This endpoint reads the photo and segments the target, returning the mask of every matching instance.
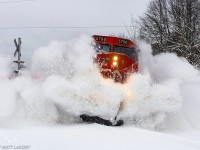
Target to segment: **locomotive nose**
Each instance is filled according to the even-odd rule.
[[[133,60],[126,55],[118,53],[112,52],[108,53],[101,53],[97,55],[97,59],[98,65],[101,71],[101,73],[104,77],[108,78],[112,78],[116,81],[119,82],[123,82],[130,73],[133,72],[133,64],[134,64]]]

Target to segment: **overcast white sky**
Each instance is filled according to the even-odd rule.
[[[145,11],[148,4],[150,0],[38,0],[25,2],[11,3],[3,3],[1,2],[13,1],[11,0],[0,0],[0,28],[5,27],[19,27],[56,26],[76,26],[122,26],[130,24],[131,15],[135,18],[142,15]],[[13,54],[13,50],[14,46],[13,41],[14,38],[21,37],[23,44],[22,46],[25,56],[31,55],[34,50],[49,43],[50,41],[55,40],[66,40],[70,38],[79,34],[85,33],[90,35],[97,34],[108,35],[113,33],[117,34],[126,32],[125,28],[94,28],[90,29],[5,29],[0,29],[0,54]]]

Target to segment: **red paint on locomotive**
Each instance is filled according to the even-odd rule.
[[[101,74],[106,78],[112,78],[117,82],[125,82],[127,78],[130,74],[138,72],[138,53],[139,51],[137,47],[131,40],[127,39],[109,36],[105,36],[93,35],[94,43],[94,50],[95,48],[97,54],[95,59],[95,63],[97,63],[99,67]]]

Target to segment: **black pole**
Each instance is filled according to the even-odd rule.
[[[18,38],[18,43],[16,39],[14,39],[14,43],[16,47],[15,54],[14,52],[14,56],[15,58],[17,54],[18,55],[18,59],[15,61],[13,62],[17,63],[17,70],[14,72],[18,73],[21,68],[21,63],[24,63],[24,61],[21,61],[21,47],[22,41],[21,43],[21,38]]]

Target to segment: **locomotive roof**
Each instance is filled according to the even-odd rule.
[[[93,35],[92,37],[94,38],[95,42],[103,44],[117,45],[121,46],[130,47],[136,48],[136,46],[131,40],[123,38],[111,36],[94,35]]]

